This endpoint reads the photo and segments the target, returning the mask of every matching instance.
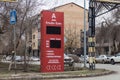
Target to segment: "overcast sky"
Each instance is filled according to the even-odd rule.
[[[58,6],[72,2],[73,2],[83,7],[84,7],[84,0],[37,0],[43,3],[41,4],[45,4],[41,7],[40,6],[40,10],[46,9],[50,9],[55,7]],[[104,17],[106,19],[111,18],[110,15],[112,14],[108,13],[106,14],[108,15],[110,16],[105,16],[107,15],[105,14],[101,16],[96,18],[96,23],[97,25],[103,21],[104,21]],[[88,9],[89,5],[89,0],[85,0],[86,2],[86,9]]]
[[[84,7],[84,0],[38,0],[43,2],[42,3],[42,4],[46,4],[40,8],[44,9],[48,9],[52,8],[56,6],[62,5],[68,3],[73,2],[83,7]],[[86,7],[88,10],[88,0],[86,0]]]

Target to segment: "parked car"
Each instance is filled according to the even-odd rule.
[[[102,64],[106,63],[109,63],[110,61],[110,56],[105,55],[101,55],[95,58],[97,64],[98,63],[104,63]]]
[[[68,55],[64,54],[64,64],[66,65],[73,66],[74,62],[73,58],[69,57]]]
[[[3,59],[7,61],[10,61],[12,58],[12,56],[5,56],[7,57],[3,56]]]
[[[33,61],[40,61],[40,58],[36,57],[30,57],[30,60]]]
[[[111,64],[114,65],[115,63],[119,63],[120,61],[120,53],[115,54],[117,55],[111,57],[110,60]]]
[[[73,59],[75,63],[80,63],[81,62],[79,58],[80,57],[74,54],[69,54],[67,55]]]
[[[88,64],[89,61],[89,56],[87,54],[85,59]],[[84,57],[85,56],[81,55],[80,60],[82,62],[84,62]]]
[[[15,59],[15,61],[20,62],[22,61],[22,57],[20,56],[16,56]]]
[[[30,57],[29,56],[23,57],[25,56],[22,56],[22,60],[23,62],[26,58],[26,61],[30,61]]]
[[[12,56],[10,55],[8,56],[3,56],[3,61],[11,61],[12,60]],[[15,61],[19,62],[22,61],[22,57],[20,56],[16,56],[15,59]]]

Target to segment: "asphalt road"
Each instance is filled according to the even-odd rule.
[[[96,64],[96,68],[106,69],[114,71],[118,72],[117,73],[108,75],[101,76],[93,77],[79,78],[74,78],[60,79],[51,79],[54,80],[120,80],[120,64],[110,65],[112,64]],[[87,64],[87,66],[88,66],[88,65]]]

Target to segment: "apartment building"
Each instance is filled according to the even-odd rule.
[[[84,28],[84,8],[79,5],[76,4],[72,2],[67,4],[66,4],[53,8],[55,9],[49,9],[53,11],[64,12],[64,28],[65,26],[64,33],[65,34],[64,36],[66,39],[66,41],[65,45],[68,46],[69,46],[69,42],[68,38],[70,37],[74,39],[74,41],[72,43],[74,44],[70,45],[72,47],[81,48],[81,43],[80,38],[81,30],[85,29]],[[33,53],[38,55],[40,54],[36,52],[39,52],[40,46],[39,48],[40,42],[40,31],[39,33],[40,29],[40,15],[36,15],[34,19],[39,20],[35,22],[36,26],[33,27],[32,32],[32,47]],[[87,23],[88,10],[86,10],[86,21]],[[75,37],[67,35],[70,33],[71,35],[75,35],[73,36]],[[87,28],[88,30],[88,22],[86,26]]]

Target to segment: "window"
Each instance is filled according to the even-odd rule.
[[[47,26],[46,33],[47,34],[61,34],[61,28],[57,26]]]
[[[35,47],[35,41],[33,44],[33,47]]]
[[[50,48],[61,48],[61,40],[50,40]]]
[[[119,53],[117,54],[116,55],[116,56],[120,56],[120,53]]]
[[[35,39],[35,35],[33,35],[33,39]]]

